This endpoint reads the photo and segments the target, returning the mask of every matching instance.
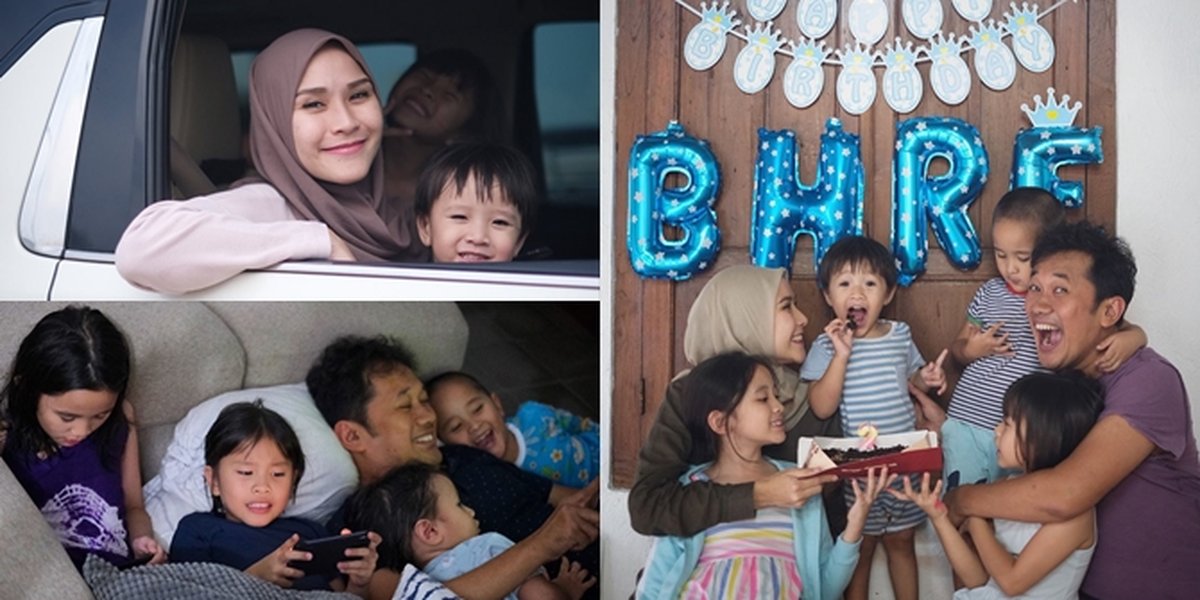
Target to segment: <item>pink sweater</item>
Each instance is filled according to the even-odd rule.
[[[255,183],[183,201],[171,200],[157,202],[147,207],[128,226],[115,250],[117,271],[134,285],[169,294],[180,294],[215,285],[246,270],[267,267],[289,260],[326,259],[332,254],[328,226],[319,222],[301,220],[290,208],[281,194],[268,183]]]

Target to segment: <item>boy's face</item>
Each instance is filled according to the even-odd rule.
[[[1026,223],[1011,219],[1000,219],[994,223],[992,230],[995,260],[998,271],[1010,288],[1019,293],[1025,293],[1029,287],[1031,271],[1031,258],[1036,239],[1034,228]]]
[[[444,542],[447,547],[457,544],[479,534],[480,530],[478,522],[475,516],[475,511],[462,503],[456,488],[451,480],[443,474],[434,475],[433,486],[437,498],[436,505],[436,514],[433,520],[443,529]]]
[[[875,337],[874,328],[882,310],[893,298],[895,290],[888,287],[884,278],[873,271],[865,264],[848,263],[830,277],[828,289],[824,293],[825,300],[833,310],[837,318],[855,321],[854,337]]]
[[[487,394],[465,381],[451,380],[439,384],[431,395],[431,402],[438,416],[438,435],[444,443],[471,446],[487,452],[502,460],[509,460],[506,455],[511,451],[515,460],[516,448],[510,448],[502,406],[496,394]]]
[[[431,248],[434,262],[498,262],[511,261],[519,251],[524,241],[521,218],[516,206],[512,204],[497,183],[488,191],[487,200],[480,200],[475,176],[471,175],[459,193],[453,181],[449,181],[434,201],[428,217],[418,217],[418,232],[422,242]]]
[[[291,462],[283,453],[276,442],[270,439],[263,439],[221,458],[216,469],[206,466],[204,472],[212,494],[220,498],[222,506],[228,519],[254,527],[263,527],[271,523],[283,513],[294,489],[295,472]]]

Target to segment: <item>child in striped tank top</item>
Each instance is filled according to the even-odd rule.
[[[854,500],[848,514],[848,525],[834,544],[819,498],[811,499],[798,509],[761,508],[753,519],[720,524],[690,537],[660,537],[656,541],[637,591],[637,598],[751,598],[832,600],[840,597],[858,561],[858,550],[869,505],[895,477],[889,477],[886,469],[871,472],[865,482],[850,481]],[[796,465],[763,457],[762,446],[781,443],[785,437],[783,407],[775,393],[776,380],[769,360],[732,351],[703,361],[690,373],[682,393],[685,421],[694,441],[690,458],[698,463],[680,479],[685,485],[698,480],[730,485],[757,481]]]
[[[892,252],[878,242],[863,236],[844,237],[831,247],[819,265],[818,276],[827,303],[832,309],[835,317],[815,341],[801,370],[801,378],[812,382],[809,387],[810,408],[818,418],[827,418],[840,409],[843,431],[852,432],[869,423],[881,434],[908,432],[916,429],[916,410],[907,390],[911,385],[922,391],[943,392],[947,384],[941,364],[947,354],[944,350],[936,361],[926,365],[906,323],[881,319],[880,312],[894,298],[898,275]],[[847,599],[866,599],[873,553],[880,540],[886,548],[889,574],[896,599],[917,600],[917,567],[914,544],[915,529],[926,519],[919,507],[885,494],[870,507],[857,569],[847,591]],[[920,410],[925,414],[942,411],[928,396],[922,396]],[[847,493],[847,503],[856,501]]]
[[[992,223],[993,254],[999,276],[986,281],[978,290],[968,307],[966,323],[950,347],[951,355],[964,369],[951,398],[947,419],[940,431],[944,457],[943,478],[946,491],[960,485],[995,482],[1007,474],[997,463],[993,429],[1001,422],[1003,397],[1010,385],[1023,376],[1044,370],[1039,363],[1032,330],[1025,312],[1025,296],[1031,278],[1031,261],[1034,245],[1041,233],[1062,223],[1066,217],[1064,207],[1048,192],[1039,188],[1017,188],[1005,194],[994,208]],[[1127,324],[1104,342],[1101,367],[1105,373],[1114,370],[1147,342],[1144,332],[1138,326]]]

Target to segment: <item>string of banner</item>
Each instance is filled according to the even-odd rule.
[[[912,35],[929,43],[913,48],[913,42],[896,39],[879,51],[872,50],[888,31],[890,16],[885,0],[852,0],[847,13],[847,24],[855,42],[831,52],[822,40],[832,29],[839,13],[837,0],[798,0],[794,17],[802,35],[798,40],[785,39],[773,22],[783,11],[788,0],[745,0],[745,10],[756,22],[742,33],[736,29],[742,22],[727,1],[720,5],[701,2],[699,11],[686,0],[673,1],[700,18],[685,40],[683,51],[687,64],[697,71],[707,70],[722,60],[729,35],[742,40],[747,44],[738,54],[734,67],[734,81],[741,91],[751,95],[764,89],[775,75],[775,53],[793,57],[782,78],[785,97],[796,108],[807,108],[817,100],[825,88],[823,65],[841,66],[836,82],[836,98],[843,109],[853,115],[869,111],[878,93],[874,67],[884,67],[883,94],[888,105],[898,113],[909,113],[917,107],[923,95],[923,78],[916,65],[930,61],[929,79],[934,93],[945,104],[956,105],[966,100],[973,82],[963,54],[973,50],[975,71],[983,85],[998,91],[1006,89],[1015,81],[1017,62],[1030,72],[1041,73],[1052,67],[1056,48],[1051,34],[1037,22],[1070,0],[1060,0],[1039,13],[1037,5],[1011,3],[999,22],[993,19],[984,20],[992,11],[992,0],[952,0],[951,4],[961,17],[972,22],[969,35],[944,34],[941,30],[945,14],[940,0],[901,0],[902,22]],[[1011,48],[1003,42],[1011,37]]]

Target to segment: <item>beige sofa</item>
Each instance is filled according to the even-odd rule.
[[[461,367],[468,339],[467,324],[454,303],[341,303],[337,302],[235,303],[135,303],[88,303],[106,313],[125,333],[133,350],[133,370],[128,395],[138,414],[143,482],[155,476],[177,422],[194,406],[211,397],[232,390],[300,382],[319,353],[332,339],[345,334],[390,335],[404,342],[416,358],[418,373],[423,376]],[[91,598],[91,594],[36,509],[7,467],[0,461],[0,598]],[[0,367],[6,374],[21,339],[41,317],[66,303],[0,303]]]

